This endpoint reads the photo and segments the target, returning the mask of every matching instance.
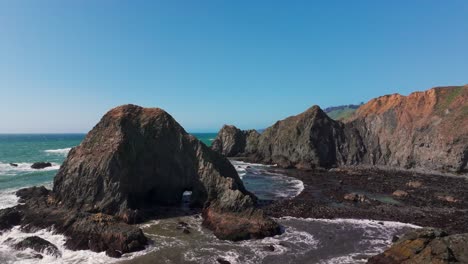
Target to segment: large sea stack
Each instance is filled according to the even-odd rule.
[[[468,86],[443,87],[433,88],[424,92],[416,92],[406,96],[396,94],[384,96],[374,99],[359,108],[354,115],[343,122],[331,120],[317,105],[302,113],[277,122],[252,140],[246,141],[245,137],[238,136],[246,133],[230,126],[225,126],[220,132],[215,140],[214,150],[229,156],[241,156],[251,161],[264,163],[277,164],[282,167],[294,167],[302,169],[308,169],[316,167],[330,167],[346,165],[373,165],[447,172],[463,173],[467,171],[468,151]],[[233,149],[228,146],[239,146]]]
[[[191,205],[204,208],[205,225],[213,229],[217,236],[224,239],[244,239],[262,237],[276,234],[279,226],[273,221],[265,217],[260,210],[254,209],[256,197],[247,191],[234,168],[226,158],[210,149],[183,129],[168,113],[158,108],[144,108],[133,105],[125,105],[113,109],[107,113],[86,137],[80,145],[72,149],[55,177],[53,191],[57,200],[67,207],[88,211],[99,212],[117,216],[129,223],[138,222],[141,212],[162,205],[179,205],[185,191],[191,191]]]
[[[210,149],[185,131],[168,113],[158,108],[144,108],[133,105],[125,105],[113,109],[107,113],[86,137],[80,145],[72,149],[54,179],[54,189],[50,191],[43,187],[33,187],[17,191],[21,204],[14,207],[0,210],[0,231],[8,229],[15,225],[20,225],[26,230],[53,227],[57,232],[65,234],[68,238],[66,246],[74,250],[89,249],[96,251],[105,251],[109,256],[117,257],[124,253],[143,249],[148,240],[139,228],[133,224],[155,215],[161,206],[180,206],[184,191],[191,191],[191,206],[203,209],[204,225],[212,230],[216,236],[222,239],[238,240],[271,236],[280,232],[279,224],[264,215],[262,210],[256,209],[256,197],[246,190],[235,169],[226,158]]]

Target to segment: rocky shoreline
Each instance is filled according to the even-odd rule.
[[[304,184],[304,189],[301,194],[289,200],[276,201],[263,207],[264,211],[269,215],[275,217],[291,216],[305,218],[345,218],[368,219],[403,222],[425,227],[432,227],[441,228],[450,233],[461,233],[468,232],[468,223],[465,218],[468,213],[468,177],[460,176],[438,175],[398,170],[384,170],[375,168],[355,167],[347,167],[325,170],[304,171],[295,169],[283,169],[271,167],[270,170],[301,180]]]
[[[289,216],[303,218],[333,219],[338,218],[367,219],[379,221],[395,221],[425,227],[419,231],[411,232],[400,238],[394,237],[395,244],[383,253],[369,259],[369,263],[392,264],[403,263],[466,263],[468,257],[465,252],[468,252],[468,223],[466,219],[468,212],[468,177],[464,176],[433,174],[428,174],[398,169],[383,169],[356,166],[338,168],[327,170],[323,169],[308,171],[270,167],[271,172],[283,174],[303,181],[304,189],[300,195],[288,200],[280,200],[265,204],[262,208],[270,217],[282,217]]]

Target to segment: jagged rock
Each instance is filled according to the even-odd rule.
[[[31,165],[32,170],[33,169],[41,169],[49,167],[50,167],[53,165],[49,162],[36,162]]]
[[[258,139],[260,135],[256,130],[248,130],[244,131],[239,129],[234,126],[230,125],[224,125],[221,129],[212,143],[211,148],[216,151],[228,157],[241,156],[255,151],[258,143]]]
[[[56,201],[68,208],[91,212],[100,212],[118,217],[126,222],[132,223],[139,218],[138,214],[160,205],[179,205],[185,191],[191,191],[191,206],[202,206],[208,212],[204,214],[206,226],[215,230],[214,234],[224,238],[244,239],[264,235],[275,235],[279,229],[278,225],[254,208],[257,198],[246,190],[236,171],[229,161],[221,155],[211,150],[194,137],[188,134],[168,113],[158,108],[144,108],[133,105],[125,105],[113,109],[107,113],[86,137],[80,145],[72,149],[55,177],[53,193]],[[222,221],[217,221],[218,216],[222,217],[227,214],[230,216]],[[229,234],[230,230],[241,233]]]
[[[26,238],[13,246],[16,250],[32,249],[40,253],[44,253],[57,257],[61,257],[62,254],[58,248],[53,244],[48,241],[37,236],[32,236]]]
[[[213,149],[228,156],[248,156],[252,161],[261,163],[276,164],[281,167],[285,168],[294,167],[302,169],[311,169],[317,167],[329,167],[340,162],[343,159],[341,154],[337,156],[340,146],[343,144],[345,137],[342,124],[331,119],[317,106],[313,106],[303,113],[285,119],[277,122],[272,126],[268,128],[261,134],[251,136],[247,138],[249,140],[239,139],[243,142],[236,142],[237,138],[243,138],[235,135],[242,135],[243,132],[232,126],[224,126],[217,138],[218,140]],[[218,146],[227,146],[246,146],[243,148],[229,149],[230,151],[226,151]]]
[[[448,234],[438,229],[426,228],[412,231],[405,235],[384,252],[369,259],[367,263],[374,264],[395,264],[399,263],[412,264],[437,263],[468,263],[468,234],[446,235]]]
[[[17,193],[23,203],[12,208],[0,210],[0,216],[6,211],[11,211],[21,216],[19,220],[16,224],[20,224],[25,232],[41,229],[53,227],[56,232],[64,234],[67,238],[66,244],[67,248],[74,250],[80,250],[89,249],[98,252],[110,250],[114,250],[125,253],[142,250],[147,243],[147,239],[144,235],[140,228],[123,223],[117,218],[113,216],[100,213],[92,213],[64,207],[52,197],[53,193],[42,187],[32,187],[19,190]],[[1,218],[0,223],[4,223]]]

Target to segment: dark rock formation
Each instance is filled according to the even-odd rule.
[[[287,168],[292,167],[304,169],[309,169],[317,167],[329,167],[341,162],[343,159],[340,148],[345,145],[344,141],[345,137],[342,124],[330,119],[317,105],[298,115],[290,117],[277,122],[272,126],[268,128],[261,134],[249,137],[249,140],[237,135],[245,135],[249,132],[243,132],[234,127],[225,125],[218,135],[216,145],[213,145],[213,149],[218,152],[231,154],[229,156],[247,156],[251,161],[270,164],[277,164],[281,167]],[[235,148],[229,146],[240,146]]]
[[[215,234],[222,238],[244,239],[254,237],[276,234],[279,229],[277,224],[255,209],[256,198],[246,190],[236,171],[227,159],[208,148],[194,137],[186,133],[182,127],[166,112],[157,108],[144,108],[132,105],[126,105],[110,110],[87,136],[78,147],[73,148],[54,179],[54,196],[57,201],[67,207],[92,212],[100,212],[118,217],[131,224],[139,219],[140,213],[159,205],[179,205],[184,191],[191,191],[191,205],[205,207],[205,225],[215,230]],[[228,214],[230,217],[218,222],[216,217]],[[241,235],[228,233],[231,229],[235,231],[243,231]]]
[[[14,167],[18,167],[18,164],[14,163],[9,163],[10,166]]]
[[[468,234],[447,235],[446,233],[440,230],[427,228],[410,232],[397,241],[395,244],[384,252],[369,259],[368,263],[374,264],[397,264],[401,263],[410,264],[437,263],[468,263]]]
[[[256,145],[258,141],[258,137],[261,135],[255,130],[248,130],[244,131],[239,129],[234,126],[224,125],[213,142],[212,143],[212,149],[226,156],[231,157],[246,153],[252,152],[256,150]]]
[[[41,169],[49,167],[50,167],[53,165],[49,162],[36,162],[31,165],[32,170],[33,169]]]
[[[359,108],[353,116],[342,122],[332,120],[316,105],[303,113],[279,121],[249,142],[242,136],[244,132],[227,125],[221,130],[213,149],[228,156],[242,156],[253,162],[276,164],[282,167],[293,167],[305,169],[346,165],[375,165],[397,167],[408,169],[414,168],[432,171],[467,172],[468,154],[468,86],[434,88],[424,92],[413,93],[408,96],[394,95],[383,96],[372,100]]]
[[[14,245],[13,247],[18,250],[22,250],[27,249],[27,248],[32,249],[40,253],[45,253],[56,257],[60,257],[62,254],[58,248],[53,244],[48,241],[37,236],[31,236],[33,237],[28,237]]]
[[[5,208],[7,209],[0,210],[0,231],[4,230],[9,229],[14,226],[20,224],[22,215],[19,211],[12,208]]]
[[[54,198],[54,194],[43,187],[33,187],[19,190],[17,194],[23,204],[11,208],[0,210],[0,216],[6,209],[20,215],[20,220],[15,223],[20,224],[25,231],[34,231],[38,229],[48,228],[53,226],[54,230],[67,236],[66,246],[73,250],[81,250],[88,249],[99,252],[102,251],[118,251],[124,253],[142,250],[147,243],[147,239],[138,227],[123,223],[117,218],[110,215],[106,215],[99,213],[92,213],[73,209],[65,208]],[[0,223],[4,222],[0,218]]]

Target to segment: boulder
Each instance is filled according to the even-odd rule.
[[[438,229],[426,228],[415,230],[405,235],[395,243],[388,249],[382,253],[369,259],[367,263],[376,264],[394,264],[401,263],[412,264],[435,263],[468,263],[468,234],[446,235],[448,234]]]
[[[18,164],[14,163],[9,163],[10,166],[14,167],[18,167]]]
[[[20,224],[22,216],[21,212],[17,210],[14,208],[8,208],[0,210],[0,231],[4,230],[9,229],[14,226]]]
[[[32,170],[33,169],[41,169],[49,167],[50,167],[53,165],[49,162],[36,162],[31,165]]]
[[[422,182],[418,181],[409,181],[406,185],[411,188],[420,188],[422,186]]]
[[[37,236],[32,236],[26,238],[13,246],[16,250],[32,249],[40,253],[43,253],[57,257],[61,257],[62,254],[58,248],[53,244],[48,241]]]
[[[407,197],[408,195],[409,194],[405,191],[401,190],[397,190],[393,192],[392,195],[396,197]]]
[[[344,200],[355,202],[364,202],[368,201],[368,198],[364,195],[363,194],[349,193],[344,196]]]
[[[436,197],[438,198],[436,199],[440,199],[439,200],[451,203],[457,203],[461,201],[457,199],[450,195],[440,195]]]

